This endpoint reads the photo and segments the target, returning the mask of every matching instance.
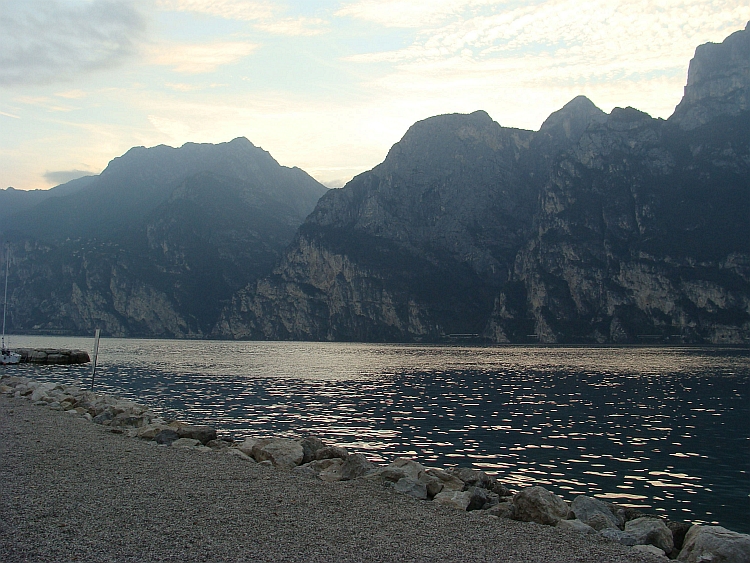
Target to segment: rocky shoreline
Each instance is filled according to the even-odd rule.
[[[690,563],[707,562],[750,563],[750,535],[737,533],[718,526],[693,525],[670,521],[583,495],[577,497],[569,504],[553,493],[539,486],[529,487],[514,493],[486,473],[468,468],[428,468],[411,459],[400,458],[385,466],[372,464],[363,454],[351,454],[341,447],[327,444],[317,437],[307,437],[297,440],[282,438],[248,438],[239,443],[219,437],[215,428],[163,420],[146,406],[112,396],[90,392],[79,387],[33,381],[27,378],[2,376],[0,380],[0,395],[31,400],[33,405],[42,406],[102,425],[112,432],[170,447],[204,452],[217,451],[238,457],[253,465],[313,476],[323,482],[365,481],[419,500],[493,518],[535,523],[575,532],[593,539],[605,539],[631,548],[634,552],[651,554],[664,560],[669,558]]]

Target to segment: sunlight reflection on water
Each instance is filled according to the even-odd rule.
[[[512,489],[540,483],[570,500],[577,494],[591,494],[607,500],[664,513],[676,520],[719,523],[737,531],[750,532],[750,434],[748,396],[750,353],[746,350],[671,348],[575,348],[503,347],[493,348],[315,343],[215,342],[103,339],[100,348],[97,388],[149,404],[166,416],[214,425],[237,438],[247,436],[316,434],[383,463],[400,455],[413,456],[429,466],[470,465],[496,475]],[[13,369],[37,378],[70,382],[88,379],[91,367],[49,367],[21,366]],[[91,348],[91,340],[13,336],[14,346]]]

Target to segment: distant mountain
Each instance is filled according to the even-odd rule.
[[[245,286],[226,309],[213,335],[232,338],[391,341],[445,341],[583,343],[750,343],[750,57],[750,26],[717,45],[700,46],[691,62],[686,94],[670,120],[655,119],[633,108],[617,108],[607,115],[581,96],[550,116],[538,132],[502,128],[485,113],[437,116],[415,124],[391,150],[383,163],[322,197],[271,274]]]
[[[9,328],[15,332],[89,333],[96,327],[113,336],[202,337],[211,332],[222,309],[237,290],[268,272],[309,212],[327,189],[300,169],[281,167],[268,153],[242,138],[221,144],[187,144],[178,149],[162,146],[147,149],[140,146],[113,160],[100,176],[87,178],[78,189],[59,197],[46,197],[33,206],[22,206],[2,224],[2,235],[12,252]]]
[[[45,200],[54,197],[69,195],[78,191],[88,185],[95,180],[96,176],[86,176],[54,187],[46,190],[18,190],[12,187],[5,189],[0,189],[0,207],[4,217],[9,218],[23,211],[30,209]]]

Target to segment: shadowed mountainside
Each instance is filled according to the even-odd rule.
[[[271,275],[246,286],[224,312],[214,335],[231,338],[400,341],[472,340],[485,342],[614,343],[683,342],[750,343],[750,114],[748,110],[750,26],[717,45],[699,46],[691,63],[684,99],[669,120],[655,119],[633,108],[617,108],[608,115],[580,96],[547,119],[539,133],[503,128],[483,113],[438,116],[415,124],[391,150],[383,163],[322,198]]]
[[[219,145],[187,144],[178,149],[162,146],[147,149],[140,146],[113,160],[101,175],[89,179],[85,186],[65,197],[50,197],[11,216],[3,227],[3,238],[11,245],[11,264],[9,326],[15,332],[91,333],[96,326],[112,336],[202,337],[212,330],[219,312],[237,290],[268,272],[326,188],[299,169],[280,166],[268,153],[241,138]]]

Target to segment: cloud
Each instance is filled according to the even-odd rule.
[[[157,4],[160,8],[167,10],[200,13],[227,19],[251,21],[268,19],[273,17],[275,9],[272,3],[267,1],[235,0],[159,0]]]
[[[71,0],[64,2],[57,0],[0,0],[0,86],[46,84],[68,81],[81,74],[117,67],[137,53],[139,44],[145,36],[146,27],[145,20],[132,4],[123,0]]]
[[[319,18],[303,18],[288,18],[275,20],[271,20],[256,24],[254,27],[263,31],[277,35],[298,36],[312,36],[321,34],[327,31],[327,22]]]
[[[359,1],[347,4],[334,14],[339,17],[349,17],[373,22],[388,27],[417,28],[435,25],[451,17],[462,15],[467,9],[495,3],[500,4],[491,0],[359,0]]]
[[[164,45],[153,47],[150,53],[150,60],[153,64],[171,66],[177,72],[189,74],[205,73],[214,71],[217,67],[233,63],[251,54],[258,46],[252,43],[240,41],[231,41],[202,44]]]
[[[56,93],[55,96],[64,98],[69,99],[82,99],[87,97],[86,92],[76,89],[77,90],[72,90],[60,92]]]
[[[267,33],[289,36],[312,36],[321,34],[327,31],[327,22],[319,18],[297,17],[280,17],[280,13],[284,11],[282,6],[268,1],[226,0],[159,0],[157,4],[161,9],[197,13],[232,20],[255,22],[254,27]]]
[[[90,171],[79,170],[73,169],[75,170],[53,171],[48,171],[43,174],[44,179],[51,184],[60,185],[79,178],[93,175],[94,173]]]
[[[425,13],[428,2],[409,0],[403,13],[397,15],[397,3],[389,0],[360,0],[341,9],[337,15],[350,15],[394,26],[411,18],[422,23],[410,45],[396,50],[364,52],[344,59],[356,63],[390,63],[390,71],[370,79],[366,86],[404,99],[429,98],[432,104],[441,100],[443,110],[458,110],[474,100],[487,110],[492,103],[516,108],[518,98],[550,102],[558,92],[597,92],[606,94],[607,104],[633,104],[625,96],[639,92],[638,83],[654,97],[637,96],[648,105],[641,108],[662,117],[667,117],[679,99],[686,76],[687,65],[697,45],[710,41],[720,41],[730,33],[741,28],[750,17],[750,7],[745,0],[727,0],[720,3],[701,0],[543,0],[532,5],[509,2],[491,2],[464,0],[440,0],[436,12],[452,16],[444,20]]]

